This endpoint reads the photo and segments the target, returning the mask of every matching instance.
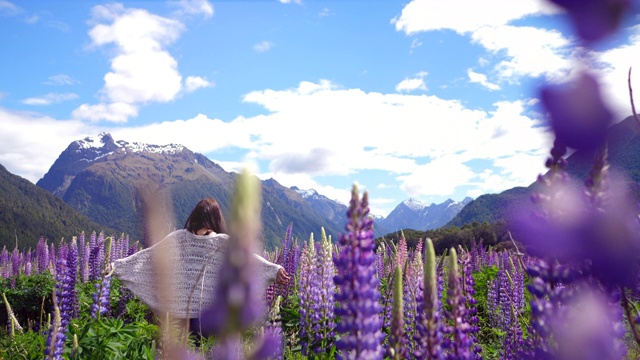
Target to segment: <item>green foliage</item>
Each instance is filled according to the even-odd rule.
[[[39,359],[43,358],[46,335],[44,336],[36,331],[27,331],[23,333],[17,332],[14,337],[9,336],[5,331],[3,326],[0,331],[0,359],[13,359],[17,360],[24,359],[24,360]]]
[[[483,222],[473,222],[459,228],[455,226],[423,231],[407,229],[402,230],[406,240],[409,251],[414,250],[420,240],[428,238],[432,239],[436,253],[439,255],[444,253],[448,249],[462,246],[468,249],[470,248],[472,240],[478,241],[482,240],[484,246],[492,246],[505,241],[509,239],[507,227],[504,222],[491,223]],[[376,239],[376,243],[384,242],[397,244],[400,234],[393,233],[381,238]]]
[[[145,321],[125,324],[122,319],[102,317],[97,319],[85,318],[71,323],[65,347],[65,352],[70,359],[90,359],[94,360],[129,359],[155,359],[155,340],[159,333],[159,327]],[[77,348],[74,343],[74,336],[77,340]]]
[[[31,276],[26,276],[22,274],[15,278],[15,287],[10,287],[11,279],[4,279],[0,278],[0,292],[5,293],[8,301],[19,323],[26,328],[30,321],[40,321],[41,311],[48,312],[52,306],[51,299],[51,295],[54,288],[55,279],[48,271],[43,273]],[[7,317],[6,308],[0,296],[0,323],[7,324]]]
[[[480,329],[478,336],[478,340],[483,346],[483,353],[486,358],[498,358],[501,345],[501,340],[503,336],[498,330],[489,326],[489,321],[488,294],[490,282],[496,279],[499,269],[496,265],[489,267],[484,267],[478,272],[473,272],[475,294],[477,313],[479,319]],[[495,356],[488,355],[493,353]]]

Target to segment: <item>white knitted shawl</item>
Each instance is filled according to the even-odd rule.
[[[153,246],[142,250],[126,258],[116,260],[113,264],[113,274],[119,278],[125,286],[152,309],[161,312],[167,311],[174,316],[182,319],[199,317],[201,311],[211,306],[214,300],[214,293],[220,266],[222,265],[229,236],[225,234],[195,235],[185,229],[181,229],[173,232]],[[154,260],[158,255],[164,255],[169,262],[171,275],[160,277],[165,281],[169,281],[164,286],[170,286],[169,299],[163,299],[162,305],[158,296],[158,286],[163,286],[157,282]],[[260,256],[256,255],[260,276],[267,282],[275,281],[280,265],[272,263]],[[190,295],[192,302],[188,306]]]

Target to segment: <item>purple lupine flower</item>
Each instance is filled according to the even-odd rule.
[[[631,0],[549,0],[560,6],[566,10],[572,21],[579,37],[587,43],[591,43],[600,40],[613,33],[617,30],[625,14],[631,7]]]
[[[442,337],[440,313],[440,298],[441,288],[439,289],[438,273],[436,267],[436,260],[434,247],[431,239],[427,238],[425,244],[425,257],[423,267],[423,281],[421,285],[422,290],[418,295],[417,301],[418,307],[417,311],[418,315],[415,338],[416,344],[416,349],[413,355],[417,358],[425,358],[438,360],[443,358],[442,349]]]
[[[266,327],[264,333],[263,339],[261,344],[258,350],[254,353],[252,358],[257,359],[283,359],[283,350],[284,344],[282,330],[280,326],[272,324]]]
[[[474,359],[475,355],[473,351],[473,341],[469,334],[471,330],[471,326],[465,321],[467,310],[465,306],[465,300],[463,296],[457,259],[457,254],[454,248],[451,248],[449,256],[447,303],[451,309],[446,312],[447,317],[452,324],[446,328],[446,332],[451,334],[451,338],[445,338],[442,345],[445,350],[445,359]]]
[[[335,314],[340,320],[336,327],[336,332],[340,334],[340,338],[337,343],[338,359],[355,359],[359,358],[376,359],[382,359],[383,353],[381,345],[383,337],[381,330],[382,325],[379,286],[379,281],[376,276],[373,227],[373,219],[369,217],[368,196],[366,191],[360,201],[357,188],[354,184],[349,208],[347,215],[349,220],[346,226],[347,233],[339,236],[340,252],[333,260],[338,274],[333,278],[337,288],[335,296]]]
[[[533,279],[527,287],[531,295],[531,315],[529,335],[522,352],[524,357],[531,358],[549,358],[555,354],[557,343],[550,341],[558,328],[564,326],[564,314],[562,310],[565,306],[576,294],[564,285],[568,285],[574,282],[577,277],[576,271],[567,266],[554,263],[549,264],[545,261],[540,259],[529,266],[526,270]]]
[[[555,356],[559,359],[583,359],[587,360],[606,359],[625,359],[627,353],[624,343],[624,331],[618,295],[614,293],[606,294],[601,290],[585,283],[578,285],[577,290],[579,294],[571,299],[565,308],[566,311],[562,318],[563,326],[557,326],[554,330],[554,336],[557,346]]]
[[[403,290],[402,269],[401,265],[397,264],[394,276],[393,287],[393,302],[391,320],[391,325],[389,341],[387,352],[387,356],[393,359],[405,359],[408,354],[405,342],[404,326],[405,324],[403,313],[404,308],[403,301],[404,294]]]
[[[99,279],[99,272],[97,264],[98,264],[98,255],[100,250],[101,244],[98,243],[97,239],[97,235],[95,231],[90,235],[89,247],[90,251],[89,252],[88,263],[89,273],[88,280],[93,281]]]
[[[57,261],[56,256],[57,252],[56,254],[55,244],[52,242],[49,246],[49,254],[48,258],[49,262],[48,261],[47,268],[53,273],[55,273],[56,265]]]
[[[479,319],[477,315],[477,311],[474,286],[475,284],[472,274],[473,266],[470,262],[470,255],[462,249],[459,263],[461,267],[462,279],[462,288],[466,303],[465,302],[466,311],[464,320],[468,323],[470,327],[468,335],[471,339],[473,344],[472,347],[476,359],[481,359],[480,353],[482,350],[478,343],[477,335],[480,329],[478,325]]]
[[[408,250],[406,241],[403,232],[401,232],[401,236],[398,241],[396,253],[396,260],[394,266],[396,266],[396,268],[399,264],[403,270],[408,259]]]
[[[95,283],[94,286],[96,290],[92,295],[93,301],[91,307],[91,317],[95,319],[101,316],[107,315],[107,314],[110,309],[110,296],[111,276],[105,276],[102,280]]]
[[[20,271],[22,267],[22,255],[18,248],[16,247],[11,253],[11,275],[15,277],[17,277],[20,273]]]
[[[45,271],[47,267],[49,260],[49,250],[44,237],[40,237],[39,241],[36,248],[37,268],[37,273],[41,273]]]
[[[310,355],[310,348],[313,347],[313,338],[315,331],[315,318],[317,314],[315,306],[318,300],[314,294],[318,292],[317,286],[318,286],[316,267],[316,256],[315,247],[313,241],[313,233],[311,235],[308,245],[303,249],[300,262],[299,275],[299,297],[300,329],[300,334],[302,350],[302,355]]]
[[[219,340],[220,349],[215,349],[220,359],[228,359],[237,358],[239,354],[237,347],[240,343],[241,333],[253,326],[263,318],[265,312],[261,297],[265,288],[255,276],[257,263],[255,263],[256,243],[261,226],[260,219],[260,187],[258,183],[258,179],[245,170],[239,176],[232,208],[233,220],[230,233],[231,238],[226,249],[226,255],[220,269],[213,306],[205,310],[200,318],[204,336],[214,334]]]
[[[0,253],[0,267],[2,270],[0,273],[1,277],[6,279],[7,277],[8,279],[11,274],[11,264],[9,260],[9,253],[6,249],[6,247],[3,247],[2,251]]]
[[[66,337],[66,329],[61,326],[61,312],[58,303],[56,292],[53,292],[52,296],[53,308],[53,318],[45,344],[45,349],[44,351],[45,359],[50,360],[63,360],[62,356],[64,348],[64,344]]]
[[[67,326],[71,319],[72,311],[74,287],[75,287],[75,279],[69,276],[67,256],[64,256],[66,252],[67,246],[66,244],[61,244],[58,249],[59,255],[57,259],[56,274],[56,293],[61,316],[61,327],[66,330]]]
[[[523,338],[523,333],[514,306],[512,305],[510,310],[511,314],[511,320],[509,328],[507,329],[500,354],[500,358],[506,360],[517,360],[522,358],[522,350],[525,346]]]
[[[334,313],[334,303],[335,285],[333,281],[335,274],[335,267],[333,263],[332,249],[332,245],[323,228],[321,230],[322,240],[319,244],[316,270],[318,273],[316,278],[317,282],[316,286],[317,290],[317,303],[315,304],[317,315],[317,322],[315,326],[314,346],[313,351],[317,353],[322,353],[326,352],[333,346],[335,337],[334,332],[335,328]]]
[[[66,332],[70,321],[71,303],[69,289],[75,285],[70,283],[67,270],[67,260],[65,256],[59,256],[56,263],[56,267],[55,271],[56,281],[55,291],[53,295],[53,308],[54,318],[46,341],[45,354],[47,359],[63,360],[62,356],[66,337]],[[61,243],[60,249],[67,247]],[[59,251],[64,254],[64,249]]]
[[[88,242],[83,247],[83,251],[78,253],[81,257],[79,266],[80,270],[80,274],[82,282],[85,283],[89,281],[90,275],[90,258],[91,248]]]
[[[542,103],[550,116],[550,123],[558,141],[566,146],[579,150],[597,149],[605,142],[608,126],[612,123],[613,115],[602,99],[598,83],[593,74],[583,73],[571,83],[556,85],[546,85],[540,92]]]
[[[68,249],[67,256],[67,274],[69,286],[68,287],[70,302],[70,317],[74,318],[79,317],[80,313],[78,295],[75,286],[77,279],[78,250],[76,237],[73,237]]]
[[[405,338],[404,343],[407,349],[407,354],[413,353],[417,347],[414,337],[416,333],[417,311],[418,306],[417,302],[421,291],[420,285],[423,281],[423,266],[422,259],[420,254],[414,254],[405,266],[406,272],[403,278],[403,282],[404,326],[404,334]]]
[[[299,256],[298,249],[298,245],[293,242],[292,235],[292,231],[293,223],[290,223],[287,228],[283,240],[283,247],[281,252],[280,252],[276,262],[282,266],[288,274],[296,274],[298,270],[298,260]],[[275,284],[275,293],[271,300],[273,301],[280,295],[283,299],[283,306],[288,306],[289,298],[293,290],[295,276],[291,276],[291,279],[285,284]],[[269,303],[268,306],[273,306],[273,303]]]

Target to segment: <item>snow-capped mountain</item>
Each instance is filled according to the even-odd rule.
[[[459,203],[449,199],[439,205],[433,203],[429,205],[419,200],[411,198],[405,200],[401,203],[385,218],[379,221],[381,226],[392,231],[403,229],[426,230],[439,228],[443,226],[459,213],[465,205],[472,201],[472,198],[468,197]]]

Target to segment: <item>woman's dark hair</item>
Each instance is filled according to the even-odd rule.
[[[192,211],[187,220],[184,227],[186,229],[190,232],[195,234],[200,229],[204,228],[212,230],[216,233],[227,233],[227,228],[221,208],[215,199],[211,198],[206,198],[199,202]]]

